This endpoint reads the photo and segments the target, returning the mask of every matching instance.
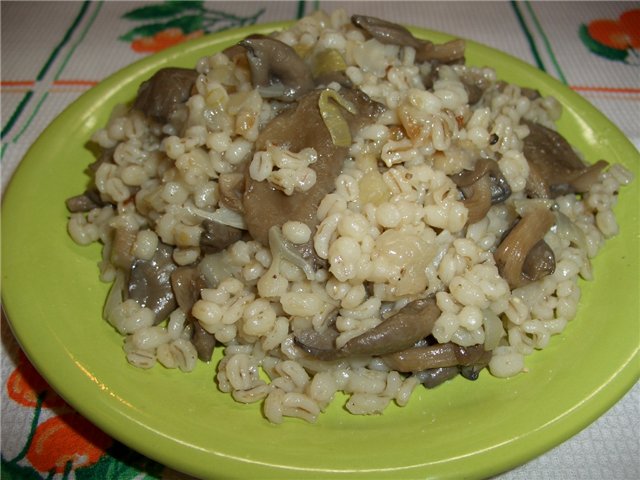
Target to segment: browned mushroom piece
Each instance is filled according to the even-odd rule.
[[[477,345],[466,347],[461,346],[450,342],[450,343],[439,344],[424,346],[410,348],[385,355],[382,358],[386,365],[392,369],[401,372],[418,372],[429,369],[458,366],[463,366],[487,363],[491,357],[491,352],[485,351],[482,345]]]
[[[215,336],[204,329],[200,324],[198,320],[193,317],[190,317],[193,328],[193,333],[191,338],[191,342],[195,347],[198,357],[201,361],[208,362],[211,360],[216,342]]]
[[[235,227],[207,219],[205,219],[202,223],[203,230],[200,237],[200,246],[205,253],[214,253],[224,249],[241,239],[244,235],[244,231]]]
[[[554,252],[544,240],[539,240],[532,248],[526,257],[522,267],[522,276],[530,282],[536,281],[546,276],[554,273],[556,265]]]
[[[460,373],[460,368],[457,366],[452,366],[450,367],[442,367],[427,369],[414,374],[417,379],[427,388],[430,389],[440,385],[445,382],[454,378]]]
[[[130,268],[127,290],[127,298],[134,299],[140,306],[150,308],[155,313],[155,325],[166,319],[172,311],[176,308],[177,304],[173,291],[170,278],[171,274],[177,267],[172,259],[173,247],[160,243],[157,248],[153,258],[149,260],[136,259]]]
[[[566,139],[559,133],[535,122],[523,121],[529,127],[530,133],[523,141],[523,153],[528,163],[530,172],[527,180],[526,191],[531,198],[552,198],[570,193],[587,191],[598,178],[600,173],[608,164],[604,159],[592,165],[587,165],[580,159]]]
[[[535,100],[541,97],[541,96],[540,92],[536,89],[525,87],[521,87],[521,94],[530,100]]]
[[[193,306],[200,297],[200,293],[202,289],[209,287],[205,278],[195,266],[182,266],[176,268],[170,275],[171,286],[178,306],[184,313],[190,313]]]
[[[125,228],[116,228],[114,231],[110,254],[110,261],[115,267],[125,271],[129,270],[135,260],[133,253],[133,247],[137,236],[137,232],[133,230],[129,230]]]
[[[242,199],[244,191],[244,173],[240,172],[231,172],[229,173],[221,173],[218,179],[219,194],[220,198],[219,202],[223,205],[231,210],[241,213],[243,212],[243,208]]]
[[[555,217],[552,212],[543,207],[536,207],[525,214],[507,234],[494,253],[494,258],[500,274],[508,283],[511,288],[518,288],[552,273],[555,269],[555,258],[552,251],[544,241],[543,237],[555,223]]]
[[[199,359],[206,362],[211,360],[216,341],[214,335],[208,332],[202,327],[197,319],[190,314],[193,306],[200,297],[200,293],[202,289],[210,287],[206,279],[195,266],[182,266],[175,269],[170,275],[171,287],[178,307],[187,314],[188,321],[191,325],[192,330],[191,341],[195,348]]]
[[[239,43],[237,43],[224,49],[222,53],[227,56],[230,60],[235,61],[238,57],[242,57],[246,58],[246,48]],[[263,34],[255,33],[247,36],[244,40],[267,38],[267,36]]]
[[[388,44],[413,47],[416,51],[416,63],[430,62],[438,64],[450,64],[457,63],[464,60],[465,46],[465,42],[461,39],[457,39],[441,44],[435,44],[427,40],[422,40],[417,38],[407,29],[400,25],[374,17],[362,15],[353,15],[351,18],[353,24],[367,32],[372,37],[384,44]]]
[[[426,41],[418,39],[406,28],[398,24],[375,17],[355,14],[357,15],[352,15],[351,20],[354,25],[364,30],[381,43],[404,46],[410,46],[416,49],[421,48]]]
[[[99,191],[95,188],[85,190],[82,194],[68,198],[65,202],[68,210],[72,213],[83,212],[87,212],[95,208],[104,206],[106,203],[102,201]]]
[[[268,242],[269,229],[273,226],[281,226],[288,221],[297,221],[307,224],[313,233],[318,223],[317,209],[322,199],[335,188],[334,181],[340,173],[342,165],[348,154],[348,147],[336,146],[322,117],[318,104],[321,91],[312,91],[300,99],[290,108],[284,111],[272,120],[264,127],[255,143],[256,150],[266,150],[269,143],[296,153],[311,146],[317,153],[317,161],[309,166],[316,172],[316,182],[308,191],[287,195],[276,188],[266,180],[258,181],[251,178],[247,170],[243,201],[243,208],[248,230],[252,237],[266,246]],[[339,93],[355,106],[358,113],[354,115],[342,109],[343,115],[353,136],[361,127],[374,122],[383,108],[361,91],[342,88]]]
[[[257,38],[246,38],[237,44],[245,48],[247,52],[247,57],[251,73],[251,79],[253,86],[257,88],[261,96],[289,102],[294,101],[310,91],[314,88],[314,82],[309,68],[292,47],[276,39],[268,37],[261,37]]]
[[[492,205],[504,202],[511,194],[511,190],[510,186],[505,178],[502,174],[496,161],[491,159],[486,159],[482,158],[477,160],[473,170],[466,170],[450,177],[461,191],[464,197],[463,203],[469,211],[467,224],[473,224],[479,221],[485,217]]]
[[[435,297],[431,296],[425,299],[416,300],[408,304],[393,315],[371,329],[345,343],[341,348],[335,348],[336,331],[329,330],[321,335],[310,330],[296,334],[296,343],[304,350],[313,356],[322,360],[332,360],[352,356],[373,356],[382,355],[407,349],[431,334],[435,322],[440,315],[440,311],[435,302]]]
[[[186,111],[185,103],[190,97],[198,75],[197,70],[181,68],[169,67],[158,71],[148,80],[141,84],[132,108],[139,110],[147,116],[163,124],[174,123],[179,130],[186,116]]]

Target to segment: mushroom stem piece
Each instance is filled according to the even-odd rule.
[[[491,356],[491,352],[486,352],[481,344],[468,347],[463,347],[453,343],[445,343],[427,346],[411,348],[384,356],[383,359],[389,368],[401,372],[416,372],[436,368],[472,365],[486,363]]]
[[[494,254],[495,261],[501,276],[507,281],[511,288],[518,288],[534,280],[532,270],[536,270],[531,261],[527,261],[528,257],[544,236],[555,223],[555,217],[551,211],[542,207],[537,207],[528,212],[512,229],[498,247]],[[540,267],[548,271],[549,257],[548,253],[550,250],[543,247],[536,247],[541,248],[540,252],[544,261]],[[525,270],[525,261],[529,266]],[[555,267],[555,260],[553,260],[553,270]]]
[[[247,57],[251,72],[252,84],[259,89],[261,96],[272,98],[284,101],[294,101],[314,88],[314,83],[310,69],[298,55],[293,48],[278,40],[268,37],[260,38],[246,38],[238,44],[247,50]]]
[[[323,360],[331,360],[351,356],[369,356],[382,355],[407,349],[431,334],[435,322],[440,315],[440,311],[436,304],[435,297],[431,296],[425,299],[416,300],[408,304],[393,315],[375,327],[350,340],[342,347],[338,349],[326,349],[321,334],[313,335],[313,332],[306,332],[296,337],[298,345],[312,355]]]

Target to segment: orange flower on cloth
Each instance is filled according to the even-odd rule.
[[[112,443],[112,439],[77,413],[71,412],[46,420],[37,427],[27,454],[27,458],[36,471],[62,473],[69,470],[94,464],[105,454],[106,450]]]
[[[590,51],[598,55],[611,60],[616,60],[631,64],[640,64],[640,9],[631,9],[622,13],[617,20],[607,19],[594,19],[586,25],[581,25],[579,33],[581,39]]]
[[[142,53],[154,53],[183,42],[192,39],[202,36],[203,31],[199,30],[186,34],[180,28],[168,28],[157,33],[152,36],[138,38],[131,42],[131,47],[135,52]]]
[[[153,53],[194,38],[200,37],[205,33],[255,24],[257,20],[264,12],[264,8],[259,9],[252,14],[244,15],[239,15],[216,8],[217,5],[206,4],[200,0],[183,0],[179,1],[149,2],[143,6],[138,7],[125,13],[122,18],[138,24],[118,37],[123,41],[129,42],[133,51],[140,53]]]
[[[12,419],[31,426],[27,434],[15,433],[11,440],[18,443],[18,450],[13,452],[13,457],[7,458],[5,448],[0,456],[0,476],[7,479],[50,478],[60,474],[62,479],[71,478],[113,478],[149,480],[161,478],[164,467],[119,443],[72,409],[47,383],[29,361],[24,353],[20,352],[15,367],[3,382],[9,400],[21,406],[26,418]],[[11,428],[8,421],[7,428]]]
[[[42,377],[27,359],[24,353],[20,352],[20,358],[17,368],[11,373],[6,382],[8,395],[11,399],[24,406],[34,408],[42,401],[42,405],[47,408],[61,407],[66,405],[63,399],[54,391],[53,391]]]
[[[635,48],[640,47],[640,9],[625,11],[618,20],[600,19],[595,20],[589,23],[588,28],[588,32],[592,38],[605,45],[614,49],[625,50],[630,47]]]

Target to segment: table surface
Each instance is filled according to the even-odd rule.
[[[640,48],[640,2],[626,2],[554,2],[327,2],[319,1],[259,2],[206,2],[205,8],[223,13],[208,24],[182,26],[182,30],[163,27],[161,19],[132,19],[128,13],[144,5],[158,5],[164,2],[21,2],[1,1],[2,39],[1,101],[2,115],[2,192],[26,152],[47,125],[74,100],[109,75],[135,61],[187,38],[236,26],[298,18],[318,8],[328,11],[339,8],[465,37],[512,54],[563,82],[601,110],[640,149],[640,54],[630,48],[625,59],[618,43],[621,36]],[[37,395],[49,389],[21,351],[2,316],[2,475],[8,478],[148,478],[176,479],[188,477],[146,458],[111,439],[78,415],[52,393],[48,394],[49,401],[34,413]],[[640,387],[637,383],[617,404],[582,432],[528,463],[497,477],[502,480],[529,479],[640,479]],[[36,455],[27,455],[27,450],[35,448],[33,431],[46,422],[63,426],[56,449]],[[54,463],[74,449],[85,450],[84,467],[78,465],[64,471],[64,463],[53,476],[47,476]],[[594,40],[619,49],[600,48],[596,54],[579,32],[583,24]],[[156,23],[155,34],[141,26]]]

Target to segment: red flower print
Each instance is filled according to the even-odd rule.
[[[94,464],[105,454],[105,450],[111,446],[112,439],[77,413],[73,412],[51,418],[40,424],[37,428],[27,454],[27,458],[33,467],[41,472],[48,472],[63,473],[69,470]]]
[[[633,10],[622,13],[618,21],[606,19],[598,19],[589,23],[588,30],[591,37],[602,44],[614,49],[625,50],[631,47],[640,47],[640,10]]]
[[[617,19],[594,19],[586,25],[581,25],[579,32],[580,38],[590,51],[605,58],[612,60],[622,61],[629,64],[638,64],[640,60],[640,18],[640,8],[624,11]]]

